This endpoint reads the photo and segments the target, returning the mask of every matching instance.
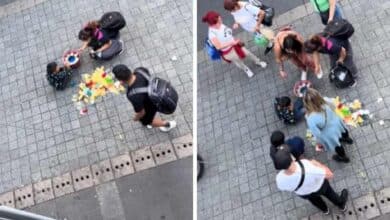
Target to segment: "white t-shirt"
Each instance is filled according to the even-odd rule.
[[[258,13],[259,15],[260,10],[259,8],[249,3],[241,3],[242,7],[237,11],[230,13],[233,15],[235,22],[239,23],[242,28],[249,32],[254,32],[258,18]]]
[[[210,40],[214,38],[217,38],[220,43],[222,44],[230,42],[234,40],[234,38],[232,34],[232,29],[222,24],[219,29],[211,28],[209,28],[208,35],[208,37]],[[229,49],[231,47],[222,49],[223,50]]]
[[[299,195],[307,195],[318,191],[322,185],[325,179],[325,170],[312,164],[309,160],[303,159],[301,161],[305,169],[305,177],[302,185],[295,193]],[[302,170],[298,163],[294,162],[296,164],[297,168],[294,174],[290,175],[286,175],[284,169],[277,174],[276,179],[277,186],[280,190],[293,192],[299,184],[301,177]]]

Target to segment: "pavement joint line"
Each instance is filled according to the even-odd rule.
[[[192,155],[187,152],[185,154],[177,152],[176,145],[192,146],[192,136],[190,132],[189,134],[182,136],[161,144],[155,145],[155,154],[160,153],[159,163],[156,163],[150,146],[137,149],[112,158],[97,162],[91,165],[73,170],[60,175],[22,186],[18,187],[11,191],[0,194],[0,205],[4,205],[24,209],[72,193],[113,181],[122,177],[134,174],[144,170],[152,168],[181,159],[185,158]],[[145,152],[149,153],[150,160],[154,163],[141,166],[138,170],[134,155],[138,155],[146,161]],[[96,171],[100,169],[100,174],[102,175],[102,167],[106,169],[106,173],[112,172],[111,176],[107,176],[103,179],[96,178]],[[165,155],[161,155],[163,151],[166,152]],[[141,151],[141,154],[133,154]],[[191,137],[191,142],[187,139]]]
[[[18,1],[10,3],[0,7],[0,18],[5,17],[11,14],[17,13],[35,6],[48,0],[18,0]]]

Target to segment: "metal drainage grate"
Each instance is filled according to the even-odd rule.
[[[157,166],[158,165],[170,162],[176,160],[177,160],[177,158],[175,154],[172,146],[170,142],[165,142],[167,143],[162,143],[151,147],[151,150],[156,161]]]
[[[22,188],[18,189],[15,190],[15,202],[16,208],[21,209],[31,206],[35,204],[33,196],[32,184],[29,185]]]
[[[353,203],[356,210],[357,216],[358,214],[359,219],[371,219],[376,217],[380,215],[380,213],[378,207],[376,203],[375,198],[372,194],[368,195],[367,195],[354,200]]]
[[[90,187],[94,185],[92,178],[92,174],[89,166],[70,172],[72,173],[74,188],[77,191]]]
[[[121,155],[111,159],[112,164],[113,168],[114,176],[117,178],[134,173],[134,168],[130,157],[129,154],[124,154],[122,155]]]
[[[72,180],[70,173],[67,173],[63,175],[58,177],[54,177],[53,180],[54,193],[56,197],[58,197],[74,192]]]
[[[177,138],[172,140],[172,143],[179,158],[182,158],[190,156],[193,154],[193,139],[191,135],[189,134],[182,137]]]
[[[131,152],[131,155],[133,159],[135,170],[138,171],[143,170],[156,166],[152,156],[152,153],[149,147],[148,147],[141,149]]]
[[[94,184],[97,185],[102,183],[107,182],[115,178],[114,177],[114,176],[111,165],[110,160],[106,160],[101,162],[100,163],[94,164],[91,166]]]
[[[33,187],[34,195],[36,204],[37,203],[41,203],[49,200],[54,199],[54,193],[53,191],[51,179],[48,179],[34,184]]]
[[[380,211],[381,209],[382,214],[385,214],[390,213],[390,188],[387,188],[380,191],[376,192],[376,196],[379,206]]]
[[[12,207],[10,208],[15,208],[14,195],[13,191],[5,193],[1,195],[0,196],[0,206],[4,205],[5,206]]]
[[[347,204],[347,210],[345,212],[341,212],[338,208],[334,208],[333,211],[333,219],[336,220],[357,220],[357,216],[351,201],[348,201]]]

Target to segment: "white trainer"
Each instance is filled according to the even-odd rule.
[[[169,127],[159,127],[160,131],[164,132],[168,132],[177,126],[177,125],[176,121],[173,120],[168,122],[169,123]]]
[[[323,77],[323,73],[322,68],[318,74],[317,73],[317,78],[320,79]]]
[[[267,67],[267,63],[263,61],[259,61],[255,63],[257,65],[263,67],[261,68],[266,68]]]
[[[254,75],[254,74],[248,67],[245,71],[249,78],[253,77]]]
[[[151,125],[147,125],[146,128],[151,129],[154,127]]]

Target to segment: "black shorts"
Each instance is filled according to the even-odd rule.
[[[151,107],[146,109],[145,110],[145,114],[140,120],[140,121],[144,126],[151,125],[152,122],[157,112],[157,109],[155,107]]]

